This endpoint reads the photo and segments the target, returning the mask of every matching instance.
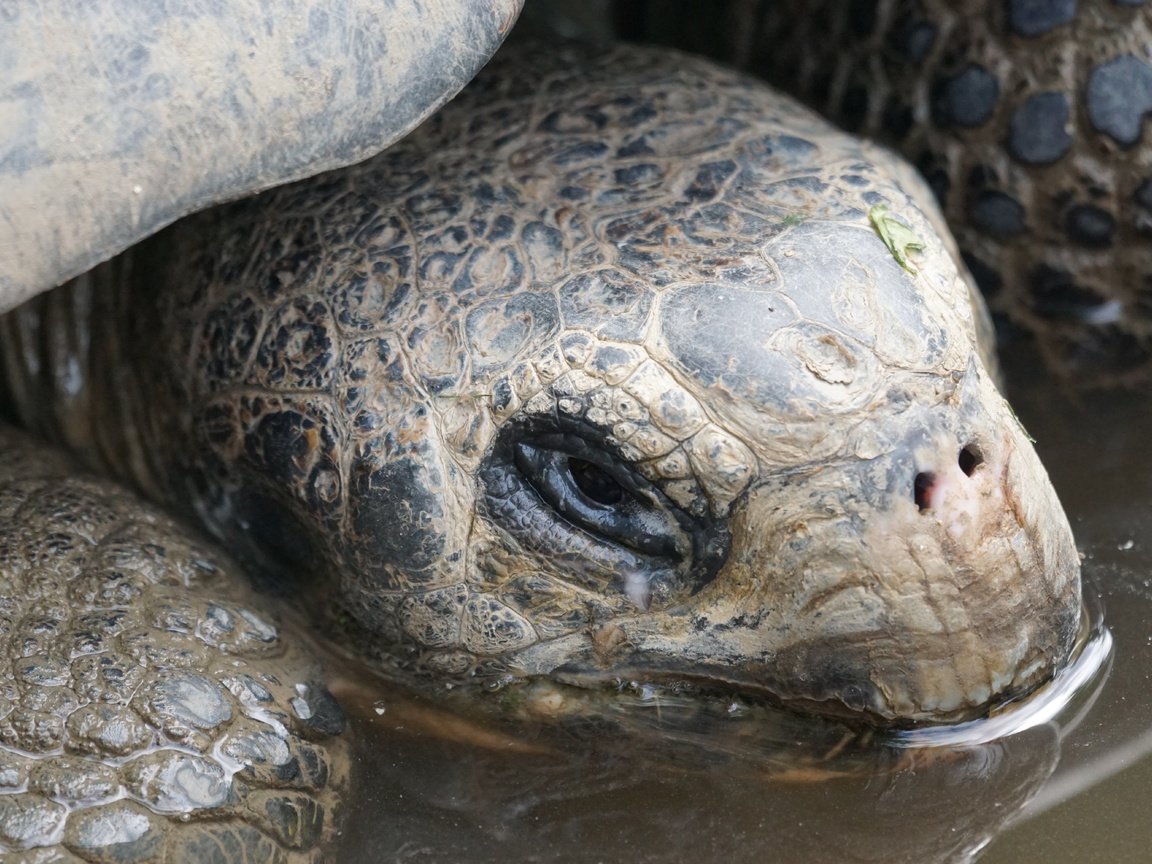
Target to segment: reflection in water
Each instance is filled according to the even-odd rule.
[[[754,708],[741,718],[725,718],[720,711],[689,714],[674,704],[661,708],[636,706],[589,721],[562,717],[536,727],[527,737],[536,752],[526,752],[524,730],[504,746],[486,729],[487,747],[408,732],[409,724],[422,721],[414,705],[387,710],[376,725],[372,754],[360,766],[369,789],[346,837],[360,857],[345,851],[340,860],[487,861],[582,861],[968,862],[1027,801],[1055,768],[1061,733],[1058,723],[1044,723],[1001,741],[945,748],[896,747],[850,734],[843,728]],[[434,711],[425,722],[437,725]]]
[[[1018,412],[1034,436],[1072,518],[1084,560],[1093,618],[1098,624],[1101,594],[1116,642],[1114,664],[1107,670],[1111,637],[1099,626],[1076,663],[1040,697],[967,727],[881,739],[759,707],[683,700],[666,692],[640,689],[604,703],[596,694],[566,694],[543,687],[514,689],[491,697],[520,719],[468,721],[395,694],[363,713],[359,783],[340,861],[549,862],[898,862],[1143,861],[1152,842],[1152,829],[1140,815],[1105,830],[1103,811],[1146,798],[1152,760],[1141,760],[1152,747],[1148,680],[1152,667],[1152,469],[1147,444],[1152,438],[1152,408],[1123,395],[1096,397],[1072,406],[1047,382],[1017,394]]]

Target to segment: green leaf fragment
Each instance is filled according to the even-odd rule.
[[[897,261],[904,269],[913,274],[917,272],[909,263],[908,256],[910,251],[923,251],[926,246],[905,223],[888,211],[887,205],[879,204],[869,210],[869,220],[879,236]]]

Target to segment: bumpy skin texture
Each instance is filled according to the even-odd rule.
[[[628,33],[714,54],[758,74],[797,95],[846,128],[891,143],[925,172],[969,265],[993,307],[1034,333],[1052,368],[1086,382],[1147,378],[1152,347],[1152,136],[1147,119],[1152,110],[1152,5],[1136,0],[963,0],[819,0],[730,0],[716,4],[623,2]]]
[[[318,680],[318,669],[301,642],[280,629],[231,562],[157,510],[108,480],[79,474],[74,461],[0,425],[0,856],[6,861],[130,862],[142,861],[297,862],[319,860],[319,847],[332,838],[337,797],[346,787],[349,765],[341,737],[344,716]]]
[[[90,268],[189,212],[366,158],[401,137],[462,88],[495,51],[517,16],[523,0],[229,0],[221,3],[198,0],[5,3],[0,14],[0,311]]]
[[[193,218],[70,287],[7,317],[1,337],[10,395],[25,422],[133,478],[156,497],[195,510],[219,536],[268,571],[302,578],[298,593],[312,606],[335,602],[361,629],[355,642],[409,672],[488,676],[545,674],[579,682],[670,676],[763,693],[805,709],[890,723],[967,717],[1046,678],[1066,657],[1078,624],[1079,566],[1070,531],[1042,467],[979,355],[980,303],[957,268],[925,186],[889,152],[851,139],[753,80],[673,53],[626,47],[591,56],[554,48],[509,54],[415,134],[374,161]],[[924,243],[911,272],[900,267],[869,221],[881,205]]]

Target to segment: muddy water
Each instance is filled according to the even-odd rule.
[[[340,852],[340,861],[533,862],[1033,862],[1140,862],[1152,860],[1152,821],[1147,816],[1152,779],[1152,433],[1152,402],[1134,394],[1116,394],[1069,401],[1055,386],[1026,369],[1015,368],[1013,402],[1037,444],[1073,521],[1085,564],[1090,609],[1106,621],[1077,670],[1088,680],[1065,703],[1058,692],[1034,715],[1025,708],[958,734],[961,744],[923,748],[738,703],[686,701],[669,692],[628,691],[608,705],[567,704],[551,693],[502,693],[487,697],[522,720],[473,724],[376,690],[362,713],[357,805]],[[981,743],[1004,724],[1028,726],[1023,732]]]

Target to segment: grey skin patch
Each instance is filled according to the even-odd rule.
[[[800,226],[773,244],[772,253],[778,263],[780,277],[801,316],[809,322],[823,322],[872,348],[876,354],[888,360],[898,357],[907,362],[936,363],[942,348],[942,340],[924,318],[920,290],[874,230],[862,231],[848,227],[810,223]],[[864,286],[885,284],[887,301],[880,306],[870,300],[871,294]],[[921,354],[908,353],[909,344],[917,345]]]
[[[937,27],[929,21],[912,19],[906,21],[894,28],[889,39],[891,46],[897,54],[902,54],[907,61],[914,65],[920,65],[931,52],[936,43],[937,35]]]
[[[126,786],[133,796],[144,802],[153,810],[160,813],[181,813],[224,806],[230,802],[232,787],[221,766],[211,759],[177,751],[157,751],[133,760],[126,771]]]
[[[14,790],[26,783],[30,767],[35,764],[26,758],[4,751],[0,751],[0,790]]]
[[[1095,248],[1106,248],[1111,246],[1116,223],[1112,214],[1102,208],[1091,205],[1082,204],[1071,207],[1065,215],[1064,224],[1065,232],[1072,241],[1084,246]]]
[[[431,568],[441,557],[445,548],[445,538],[432,527],[444,524],[445,517],[442,506],[443,480],[417,459],[400,457],[354,475],[352,482],[352,494],[356,503],[353,524],[355,534],[362,538],[364,547],[373,550],[373,562],[386,562],[409,575]],[[379,571],[376,578],[388,578]]]
[[[1041,264],[1029,274],[1029,289],[1034,312],[1042,317],[1055,320],[1089,320],[1095,311],[1107,300],[1091,289],[1076,283],[1070,273]]]
[[[722,386],[750,399],[764,398],[775,404],[788,389],[772,379],[780,359],[763,347],[766,336],[797,320],[796,313],[783,297],[777,293],[703,285],[672,291],[661,306],[660,322],[670,348],[682,365],[706,387]]]
[[[70,669],[67,663],[58,659],[39,655],[20,659],[13,665],[16,678],[25,685],[54,686],[60,686],[68,683],[70,678]]]
[[[45,760],[34,763],[29,773],[27,790],[57,800],[97,800],[115,795],[119,789],[120,783],[114,768],[102,762],[81,757],[66,757],[56,760]]]
[[[1009,148],[1015,159],[1028,164],[1049,164],[1061,158],[1072,147],[1072,138],[1068,130],[1069,106],[1066,94],[1058,92],[1043,92],[1029,97],[1015,112],[1011,121]]]
[[[263,834],[259,829],[241,822],[220,824],[215,832],[189,832],[176,835],[170,842],[167,849],[170,861],[207,862],[211,864],[223,864],[227,862],[278,862],[283,860],[283,851],[272,838]]]
[[[231,719],[233,710],[221,687],[206,675],[177,669],[155,685],[150,704],[157,713],[199,729],[212,729]]]
[[[61,804],[47,800],[38,795],[24,794],[0,795],[0,841],[18,848],[47,845],[65,822],[67,811]]]
[[[257,778],[265,783],[290,782],[298,776],[299,768],[287,742],[271,729],[261,728],[256,730],[247,730],[226,739],[221,748],[224,754],[244,766],[241,773],[248,778]]]
[[[81,811],[70,818],[64,837],[64,845],[89,861],[129,863],[155,861],[160,852],[164,837],[154,817],[145,808],[131,801],[120,801],[104,806]]]
[[[644,321],[652,301],[652,291],[634,276],[617,270],[599,270],[574,276],[557,289],[560,296],[560,309],[566,329],[587,329],[594,332],[610,326],[615,333],[631,334],[633,340],[644,332]]]
[[[317,802],[302,795],[267,793],[253,796],[248,805],[263,825],[284,845],[290,848],[308,848],[316,845],[323,835],[325,812]]]
[[[1072,21],[1075,17],[1077,9],[1077,0],[1009,0],[1008,9],[1010,26],[1015,34],[1028,38],[1039,36]]]
[[[346,716],[335,698],[321,682],[312,682],[311,685],[302,685],[300,697],[292,702],[301,724],[316,736],[334,736],[342,734],[346,726]],[[302,711],[298,708],[301,704],[306,705],[306,710]]]
[[[956,126],[968,128],[979,127],[989,120],[996,106],[999,95],[999,85],[995,77],[982,66],[972,64],[957,75],[937,80],[933,88],[932,111],[934,121],[943,126]]]
[[[80,709],[68,717],[67,728],[70,738],[70,747],[73,751],[86,754],[123,756],[146,746],[152,739],[154,734],[137,713],[123,706],[94,703]]]
[[[1129,53],[1093,69],[1085,93],[1086,106],[1091,124],[1097,131],[1110,137],[1122,146],[1132,146],[1140,140],[1143,116],[1152,111],[1152,66]]]

